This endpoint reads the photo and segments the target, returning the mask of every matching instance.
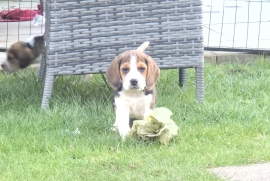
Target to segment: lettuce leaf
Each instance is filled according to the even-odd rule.
[[[172,137],[176,135],[177,135],[178,127],[172,119],[170,119],[172,112],[168,109],[164,107],[160,107],[153,110],[153,111],[150,115],[146,116],[144,120],[137,120],[133,122],[133,125],[128,135],[131,139],[137,140],[154,141],[158,141],[163,144],[167,145]]]

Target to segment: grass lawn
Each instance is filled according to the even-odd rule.
[[[80,82],[80,76],[57,77],[54,86],[54,92],[50,103],[50,110],[45,111],[40,109],[42,90],[42,85],[33,71],[23,71],[15,75],[0,75],[0,180],[79,180],[96,181],[137,180],[174,181],[178,180],[189,181],[220,180],[206,171],[210,168],[220,166],[239,165],[270,161],[270,58],[261,58],[249,64],[230,63],[219,65],[205,65],[205,99],[203,104],[197,104],[195,94],[195,73],[194,69],[188,69],[188,84],[185,88],[178,87],[178,70],[162,70],[160,79],[157,86],[158,92],[158,98],[157,107],[167,107],[175,114],[171,117],[179,127],[179,134],[166,146],[155,143],[136,142],[129,140],[122,142],[119,135],[110,131],[115,118],[111,104],[111,91],[107,88],[100,75],[94,75],[89,82]]]

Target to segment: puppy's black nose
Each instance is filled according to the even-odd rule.
[[[1,64],[1,67],[4,68],[6,66],[3,64]]]
[[[131,79],[130,82],[132,86],[136,86],[138,82],[138,80],[136,79]]]

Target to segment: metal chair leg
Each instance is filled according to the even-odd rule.
[[[182,87],[186,85],[186,68],[179,68],[179,85]]]
[[[49,101],[51,97],[52,93],[53,85],[54,82],[54,78],[53,74],[47,71],[46,74],[44,87],[42,100],[41,107],[43,109],[47,109],[49,106]]]
[[[199,67],[197,68],[196,69],[196,93],[197,101],[200,103],[202,103],[204,98],[204,69],[203,67]]]

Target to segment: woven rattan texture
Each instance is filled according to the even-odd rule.
[[[199,67],[203,67],[203,49],[202,26],[202,5],[200,0],[181,0],[177,1],[159,0],[136,0],[138,1],[126,0],[117,1],[111,0],[78,0],[74,1],[60,0],[46,0],[46,29],[45,34],[47,54],[47,68],[51,69],[54,75],[66,75],[75,74],[98,73],[105,72],[109,64],[115,56],[127,50],[135,49],[142,43],[146,41],[150,41],[150,45],[145,52],[153,58],[161,68]]]

